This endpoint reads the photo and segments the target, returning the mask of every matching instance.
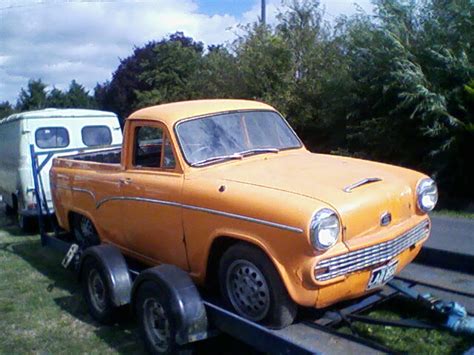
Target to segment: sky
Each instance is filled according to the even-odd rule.
[[[131,54],[134,47],[139,47],[152,40],[158,40],[177,31],[182,31],[185,35],[202,42],[206,45],[230,43],[235,39],[238,25],[256,21],[260,15],[260,0],[152,0],[145,1],[117,0],[0,0],[0,103],[7,100],[14,104],[22,87],[26,87],[29,79],[42,79],[50,90],[54,87],[65,91],[73,78],[92,92],[96,84],[109,80],[117,67],[121,58],[125,58]],[[369,13],[372,7],[369,0],[321,0],[321,5],[325,7],[329,21],[342,14],[350,15],[356,12],[355,2]],[[267,0],[267,23],[275,23],[275,16],[284,5],[278,0]]]

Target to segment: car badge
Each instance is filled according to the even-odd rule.
[[[392,216],[390,212],[387,211],[382,214],[380,218],[380,225],[382,226],[386,226],[390,224],[392,220]]]

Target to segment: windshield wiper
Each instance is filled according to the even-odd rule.
[[[268,153],[278,153],[279,151],[279,149],[275,148],[254,148],[256,149],[251,149],[243,151],[236,153],[242,156],[246,156],[255,154]]]
[[[190,164],[194,167],[198,166],[202,166],[206,164],[214,162],[221,161],[236,159],[241,159],[244,157],[239,153],[235,153],[231,155],[220,156],[212,157]]]

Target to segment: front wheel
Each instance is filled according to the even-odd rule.
[[[139,287],[136,299],[135,306],[136,314],[138,315],[140,332],[149,353],[154,354],[191,354],[190,345],[182,346],[176,343],[176,335],[175,326],[172,320],[172,308],[166,296],[156,282],[146,281]]]
[[[273,328],[282,328],[291,324],[296,316],[297,306],[291,299],[281,279],[274,266],[265,253],[258,248],[244,243],[239,243],[230,247],[221,258],[219,269],[219,282],[222,295],[227,304],[231,307],[240,315],[250,320],[258,322]]]

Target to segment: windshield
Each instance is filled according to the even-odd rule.
[[[178,138],[186,160],[191,166],[199,166],[231,159],[241,159],[247,155],[277,152],[282,149],[299,148],[302,144],[286,122],[278,113],[270,111],[246,111],[221,114],[189,120],[179,123],[176,129]]]

